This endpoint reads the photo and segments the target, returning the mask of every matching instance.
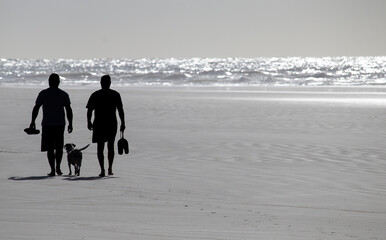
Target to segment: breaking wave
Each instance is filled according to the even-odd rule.
[[[54,71],[61,76],[62,85],[86,86],[99,84],[100,77],[105,74],[110,74],[114,85],[129,86],[133,85],[146,86],[162,85],[171,86],[199,85],[210,86],[300,86],[308,85],[315,86],[351,86],[386,85],[386,57],[335,57],[313,58],[290,57],[292,58],[201,58],[179,59],[87,59],[83,60],[69,59],[40,59],[36,60],[18,59],[0,59],[0,86],[25,86],[46,85],[48,77]]]

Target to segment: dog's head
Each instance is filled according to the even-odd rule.
[[[64,149],[68,152],[72,151],[75,147],[76,145],[72,143],[68,143],[64,145]]]

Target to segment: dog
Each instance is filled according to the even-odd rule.
[[[82,153],[81,151],[87,148],[90,144],[80,149],[75,149],[76,145],[72,143],[68,143],[66,144],[65,144],[64,148],[67,152],[67,157],[69,169],[69,175],[72,175],[71,166],[72,165],[74,166],[75,170],[75,175],[79,176],[80,174],[80,170],[82,162]]]

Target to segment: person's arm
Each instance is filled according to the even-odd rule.
[[[66,105],[65,107],[66,111],[66,115],[68,120],[69,125],[68,126],[68,133],[71,133],[73,130],[73,113],[72,109],[70,105]]]
[[[91,120],[92,116],[92,114],[93,110],[90,108],[88,108],[87,113],[87,126],[90,131],[94,130],[93,129],[93,125]]]
[[[118,108],[118,113],[121,121],[121,125],[120,130],[122,133],[125,129],[125,119],[123,107],[119,107],[121,108]]]
[[[35,105],[32,112],[32,117],[30,125],[30,128],[36,128],[36,126],[35,121],[38,115],[40,107],[41,107],[41,105],[35,104]]]

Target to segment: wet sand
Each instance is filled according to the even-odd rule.
[[[130,144],[130,155],[116,155],[113,177],[100,178],[95,143],[84,151],[81,177],[63,175],[51,178],[44,177],[50,171],[45,154],[40,152],[40,136],[28,136],[22,130],[29,125],[33,105],[40,88],[0,88],[1,109],[0,126],[0,176],[0,239],[7,239],[236,239],[383,239],[386,234],[386,157],[385,150],[386,128],[386,91],[382,88],[202,88],[171,87],[153,88],[131,87],[117,89],[121,94],[124,104],[127,128],[125,135]],[[70,95],[74,112],[74,133],[65,135],[65,142],[72,142],[81,147],[91,142],[91,135],[86,126],[86,102],[93,89],[63,87]],[[62,170],[67,175],[67,161],[64,155]],[[41,121],[41,111],[36,125]]]

